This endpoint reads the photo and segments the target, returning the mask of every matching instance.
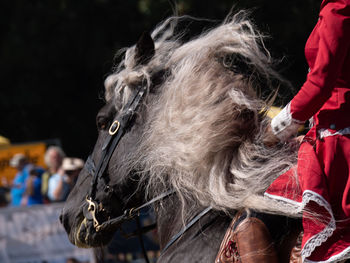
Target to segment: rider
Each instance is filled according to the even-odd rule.
[[[297,94],[290,102],[271,122],[271,127],[266,131],[265,144],[271,146],[280,141],[285,142],[295,135],[300,124],[311,118],[312,127],[303,140],[299,148],[297,171],[298,179],[301,190],[300,195],[286,196],[285,185],[281,176],[270,186],[265,195],[276,200],[285,202],[294,205],[296,209],[312,212],[307,214],[303,212],[303,221],[302,258],[314,262],[336,262],[350,258],[350,114],[350,0],[322,0],[319,19],[306,44],[305,51],[306,58],[310,68],[306,81]],[[230,228],[237,229],[226,234],[222,249],[227,248],[228,240],[233,238],[240,257],[241,262],[277,262],[276,254],[273,248],[269,248],[270,240],[270,234],[260,220],[256,220],[254,216],[249,216],[250,223],[245,223],[244,231],[264,240],[252,247],[246,248],[245,243],[240,234],[241,222]],[[221,251],[221,258],[216,262],[236,262],[226,257]],[[250,253],[254,250],[264,251],[267,253]]]

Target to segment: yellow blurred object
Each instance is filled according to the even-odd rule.
[[[6,146],[10,145],[10,140],[7,138],[0,135],[0,148],[2,146]]]
[[[272,119],[273,118],[277,115],[278,115],[279,111],[280,113],[282,109],[278,107],[275,106],[271,106],[267,112],[266,115],[270,118]],[[299,130],[298,128],[298,132],[302,132],[305,128],[305,126],[304,125],[300,125]]]
[[[37,166],[45,167],[44,157],[46,149],[46,142],[33,142],[33,143],[1,145],[0,150],[0,187],[3,181],[11,182],[15,176],[17,170],[13,167],[10,166],[10,161],[14,155],[19,153],[23,154],[27,157],[29,162]]]
[[[278,107],[274,106],[271,106],[267,112],[267,116],[271,118],[271,119],[275,117],[282,109]]]

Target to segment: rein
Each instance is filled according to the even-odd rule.
[[[162,248],[161,255],[164,254],[167,249],[172,245],[188,230],[196,223],[205,215],[212,210],[212,207],[207,207],[193,218],[188,224],[184,226],[182,230],[172,237],[163,249]]]
[[[136,208],[126,209],[122,215],[118,217],[108,220],[99,225],[96,231],[99,231],[108,229],[115,225],[120,225],[124,222],[128,221],[135,218],[139,216],[139,213],[141,209],[151,205],[152,204],[171,195],[175,193],[175,191],[174,190],[170,190],[166,192],[165,192],[154,198],[142,205]]]

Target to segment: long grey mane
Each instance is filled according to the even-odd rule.
[[[136,83],[145,81],[152,90],[151,79],[154,73],[165,68],[168,72],[161,86],[157,88],[156,96],[146,98],[143,116],[145,129],[137,150],[129,156],[127,162],[131,169],[140,170],[142,181],[147,183],[148,194],[155,194],[170,188],[175,189],[183,203],[185,209],[190,211],[191,207],[185,207],[188,199],[197,200],[200,204],[224,211],[243,208],[251,208],[272,213],[289,213],[288,208],[275,205],[265,200],[262,195],[273,180],[296,163],[296,149],[287,144],[270,148],[263,145],[262,136],[269,120],[265,113],[268,108],[266,98],[261,98],[261,91],[268,89],[272,92],[285,81],[272,69],[273,62],[263,43],[263,37],[246,17],[244,13],[240,12],[220,25],[184,43],[181,39],[181,35],[174,35],[175,23],[184,18],[172,17],[161,24],[151,33],[155,43],[155,54],[146,65],[137,65],[135,58],[135,46],[126,49],[125,57],[115,72],[108,77],[105,82],[107,101],[113,100],[118,110],[122,110]]]

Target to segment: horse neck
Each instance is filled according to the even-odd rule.
[[[158,234],[160,249],[162,250],[174,235],[180,231],[183,225],[182,213],[181,209],[181,205],[178,199],[173,197],[168,197],[168,199],[161,204],[156,207],[157,226],[158,230]]]
[[[219,247],[224,234],[231,220],[231,218],[213,211],[211,211],[203,217],[197,222],[163,253],[161,255],[158,262],[167,263],[173,263],[177,262],[188,263],[199,262],[208,263],[214,262]],[[197,214],[205,208],[198,205],[192,204],[191,211],[182,211],[182,206],[175,194],[165,200],[161,207],[155,207],[157,220],[159,244],[161,252],[171,239],[171,238],[180,232],[184,226],[186,224]],[[190,253],[191,257],[185,256]]]

